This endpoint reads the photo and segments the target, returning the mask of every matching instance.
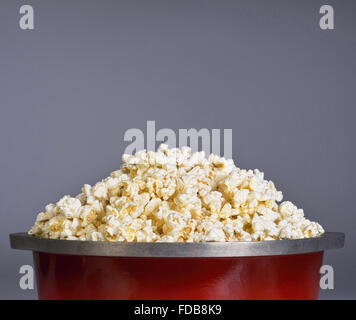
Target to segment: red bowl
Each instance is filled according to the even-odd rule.
[[[248,257],[216,258],[144,258],[84,256],[66,255],[34,252],[34,259],[37,278],[38,295],[40,299],[143,299],[149,300],[162,299],[311,299],[317,299],[319,286],[319,271],[322,264],[323,252],[293,255]]]
[[[343,247],[344,241],[344,233],[328,233],[316,238],[293,240],[281,240],[253,242],[207,243],[120,243],[42,239],[22,234],[10,234],[11,247],[33,251],[39,299],[141,299],[149,300],[178,299],[317,299],[319,286],[320,272],[324,250]]]

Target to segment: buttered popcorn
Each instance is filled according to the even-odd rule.
[[[44,238],[78,240],[106,241],[153,242],[254,241],[284,239],[296,239],[320,236],[325,231],[318,223],[310,221],[304,217],[304,212],[289,201],[282,202],[282,193],[276,190],[273,182],[264,179],[264,174],[258,170],[246,170],[237,168],[232,160],[211,154],[207,159],[203,152],[192,153],[190,148],[170,149],[163,143],[156,152],[139,151],[134,155],[122,155],[123,164],[120,170],[112,172],[110,176],[92,186],[85,184],[80,194],[75,197],[66,195],[55,204],[47,205],[44,212],[38,214],[36,221],[29,234]]]

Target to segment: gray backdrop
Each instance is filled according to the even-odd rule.
[[[84,183],[94,183],[120,166],[122,153],[128,143],[123,140],[124,132],[131,127],[145,130],[146,120],[156,120],[156,128],[233,128],[233,157],[240,168],[260,168],[283,192],[285,197],[304,209],[307,216],[318,221],[330,231],[344,231],[347,237],[345,249],[327,252],[324,263],[333,265],[335,272],[335,290],[321,291],[320,298],[356,298],[355,273],[355,161],[356,39],[355,1],[318,0],[222,1],[151,0],[147,1],[70,1],[30,0],[24,3],[33,5],[35,12],[35,31],[22,31],[18,24],[21,1],[0,0],[0,78],[1,208],[0,243],[1,257],[0,280],[0,298],[36,298],[36,291],[24,291],[19,288],[19,266],[33,263],[29,252],[9,250],[8,233],[29,230],[38,212],[48,203],[56,201],[64,194],[77,194]],[[319,7],[324,4],[333,4],[335,12],[335,31],[324,31],[319,28]]]

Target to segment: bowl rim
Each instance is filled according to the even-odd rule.
[[[113,242],[97,241],[65,240],[42,238],[23,233],[13,233],[9,235],[11,248],[16,249],[57,254],[79,255],[88,256],[132,257],[154,257],[163,258],[186,257],[198,258],[209,257],[238,257],[261,256],[288,255],[318,252],[333,249],[341,248],[344,246],[345,234],[340,232],[327,232],[318,237],[290,240],[247,241],[225,242]]]

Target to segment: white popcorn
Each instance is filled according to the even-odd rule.
[[[81,203],[79,199],[70,197],[71,196],[64,196],[57,204],[60,213],[64,215],[67,218],[71,218],[78,217],[81,206]]]
[[[169,235],[175,235],[180,233],[186,225],[187,222],[185,216],[176,212],[172,212],[168,215],[167,220],[163,226],[162,230],[164,234]]]
[[[106,199],[107,197],[107,186],[105,182],[98,182],[93,188],[93,194],[96,198],[101,199]]]
[[[221,242],[225,241],[225,234],[223,230],[218,228],[212,228],[207,234],[205,238],[205,241],[210,241],[217,242],[221,241]]]
[[[233,199],[232,203],[234,207],[238,207],[246,202],[247,198],[249,194],[249,190],[248,189],[244,189],[240,190],[241,189],[237,189],[233,191]]]
[[[276,189],[274,183],[264,179],[264,174],[258,170],[246,170],[237,168],[232,160],[223,158],[212,154],[206,159],[204,152],[191,153],[191,148],[171,149],[163,143],[156,152],[140,151],[133,155],[122,155],[123,164],[121,168],[93,186],[86,184],[82,187],[82,192],[75,197],[65,196],[56,203],[47,205],[44,212],[40,212],[29,234],[40,237],[56,239],[104,241],[155,242],[254,241],[316,237],[325,232],[320,225],[305,218],[303,210],[288,201],[277,204],[283,197],[282,193]]]

